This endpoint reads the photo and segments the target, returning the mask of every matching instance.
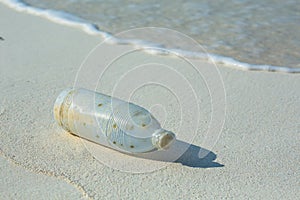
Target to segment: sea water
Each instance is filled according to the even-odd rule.
[[[134,28],[149,27],[161,27],[173,29],[187,35],[200,43],[215,60],[234,65],[241,68],[272,71],[296,72],[300,72],[300,5],[299,0],[220,0],[216,1],[206,0],[193,0],[189,1],[183,0],[171,0],[165,1],[155,0],[149,1],[133,0],[129,1],[115,0],[104,1],[100,0],[27,0],[23,1],[9,0],[0,0],[9,4],[19,4],[19,7],[35,7],[37,12],[47,12],[62,18],[66,18],[69,22],[73,20],[95,25],[97,26],[90,25],[106,35],[114,34]],[[185,52],[185,48],[180,52]]]

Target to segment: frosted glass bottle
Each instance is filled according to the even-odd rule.
[[[67,89],[61,92],[57,98],[54,107],[54,117],[58,124],[67,131],[73,134],[99,144],[121,151],[128,153],[141,153],[164,149],[168,148],[172,144],[175,139],[175,135],[172,132],[162,129],[158,121],[145,109],[137,105],[120,100],[103,94],[88,90],[78,88],[80,89]]]

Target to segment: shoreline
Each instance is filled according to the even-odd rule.
[[[104,39],[108,39],[111,44],[135,45],[146,52],[165,55],[175,55],[195,59],[205,60],[205,61],[218,64],[222,66],[234,68],[241,70],[254,71],[266,71],[270,72],[291,73],[300,73],[300,68],[293,68],[282,66],[264,65],[252,64],[239,61],[233,58],[215,54],[196,52],[187,51],[183,49],[172,49],[161,47],[161,44],[154,44],[150,42],[144,41],[138,41],[139,38],[134,39],[130,40],[115,37],[114,35],[100,30],[97,25],[88,23],[84,20],[78,17],[68,13],[61,11],[40,9],[40,8],[33,7],[25,3],[20,0],[0,0],[0,2],[9,7],[17,11],[23,12],[45,18],[51,21],[56,23],[73,27],[78,28],[91,35],[98,35]],[[149,51],[146,49],[153,48]]]

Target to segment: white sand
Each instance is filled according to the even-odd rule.
[[[224,81],[227,98],[227,113],[224,128],[213,149],[203,145],[202,130],[200,125],[197,137],[192,141],[193,145],[177,163],[169,163],[164,168],[150,173],[134,174],[113,169],[95,159],[78,138],[63,131],[55,124],[52,114],[52,107],[56,97],[61,90],[72,85],[79,65],[87,54],[102,39],[95,36],[90,36],[80,30],[52,23],[45,19],[13,11],[0,4],[0,35],[5,41],[0,40],[0,72],[1,76],[0,87],[2,94],[0,110],[0,147],[1,155],[0,164],[2,185],[0,189],[0,199],[39,197],[45,199],[53,197],[107,199],[137,199],[143,197],[150,199],[209,199],[213,198],[264,199],[296,199],[300,194],[299,188],[300,182],[299,168],[300,158],[300,111],[300,74],[290,74],[239,71],[221,66],[220,71]],[[199,145],[212,151],[204,160],[197,160]],[[130,157],[99,146],[102,151],[120,159],[130,159]],[[170,116],[177,116],[176,108],[171,106]],[[166,163],[157,161],[147,160],[147,164]],[[111,80],[118,78],[118,73],[109,75]],[[108,56],[114,50],[113,46],[107,49]],[[109,83],[101,89],[109,91]],[[166,124],[166,128],[172,129],[172,124]],[[209,111],[204,108],[201,115]],[[184,135],[178,131],[177,135]],[[204,95],[203,102],[207,101]]]
[[[79,199],[82,197],[82,193],[75,187],[71,184],[68,184],[68,180],[63,177],[54,177],[50,174],[34,171],[29,171],[22,166],[20,166],[16,163],[7,161],[2,155],[0,158],[0,175],[2,182],[1,187],[0,185],[1,197],[3,199],[22,199],[26,198],[35,199],[39,199],[44,196],[50,199],[67,199],[65,198]]]

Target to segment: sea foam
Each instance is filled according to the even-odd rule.
[[[182,49],[164,48],[161,44],[157,44],[137,39],[124,39],[115,37],[111,34],[100,30],[97,25],[87,22],[81,18],[71,14],[62,11],[58,11],[49,9],[44,9],[33,7],[19,0],[0,0],[0,2],[15,10],[46,18],[47,19],[56,23],[78,28],[91,35],[98,35],[111,43],[116,44],[127,44],[134,45],[144,50],[149,53],[155,54],[172,55],[176,55],[191,58],[205,60],[226,66],[244,70],[267,71],[273,72],[296,73],[300,73],[300,68],[292,68],[283,66],[263,65],[252,64],[239,61],[233,58],[214,54],[198,52],[189,51]]]

